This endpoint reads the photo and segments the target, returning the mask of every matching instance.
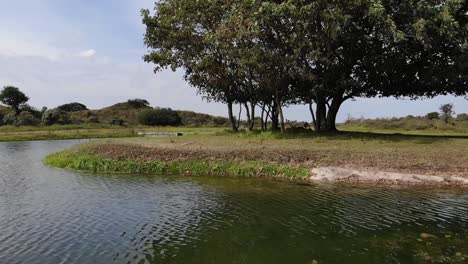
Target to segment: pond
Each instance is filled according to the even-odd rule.
[[[468,193],[459,191],[392,189],[346,186],[308,185],[249,179],[232,179],[203,177],[91,175],[49,168],[42,165],[42,160],[47,154],[61,150],[80,141],[41,141],[37,142],[0,143],[0,263],[236,263],[468,263]]]

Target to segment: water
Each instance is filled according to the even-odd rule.
[[[357,187],[305,185],[241,179],[126,176],[88,175],[43,167],[41,160],[49,153],[58,151],[79,141],[0,143],[0,263],[220,263],[459,263],[468,263],[468,193],[427,190],[403,190]],[[421,239],[420,233],[429,233],[437,238]]]

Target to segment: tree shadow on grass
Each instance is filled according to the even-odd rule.
[[[390,134],[390,133],[362,132],[343,131],[320,133],[316,133],[312,131],[311,132],[301,133],[288,133],[282,134],[280,133],[276,134],[276,138],[289,139],[312,138],[322,137],[326,139],[335,140],[344,140],[359,139],[364,141],[369,140],[383,140],[391,142],[401,142],[410,141],[414,143],[421,144],[431,144],[437,142],[446,141],[450,139],[468,139],[468,135],[418,135],[395,133]]]

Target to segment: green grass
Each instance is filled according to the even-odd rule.
[[[50,155],[44,160],[45,164],[54,167],[97,173],[145,174],[174,175],[207,176],[222,176],[245,177],[270,177],[284,179],[303,179],[309,176],[309,171],[305,168],[292,168],[285,166],[256,162],[224,162],[214,161],[210,162],[195,160],[167,162],[157,161],[145,161],[115,160],[91,154],[87,150],[86,146],[81,146],[78,151],[74,149],[67,150]]]
[[[220,128],[211,128],[207,127],[203,128],[177,127],[156,127],[138,126],[126,127],[105,125],[93,124],[84,124],[80,125],[64,125],[19,127],[13,126],[0,126],[0,142],[17,141],[50,140],[73,139],[102,138],[114,138],[133,137],[137,136],[136,132],[141,131],[152,132],[150,131],[171,132],[180,132],[190,134],[211,134],[224,130]]]
[[[66,129],[60,129],[54,130],[50,129],[44,130],[36,130],[13,132],[0,132],[0,142],[19,141],[47,140],[79,139],[96,138],[110,138],[133,137],[135,136],[135,132],[133,128],[95,128],[91,129],[77,128],[73,129],[70,128]]]
[[[435,119],[431,120],[421,117],[405,117],[403,118],[392,118],[370,119],[361,119],[351,120],[339,125],[338,128],[342,131],[365,132],[393,134],[397,133],[412,135],[443,135],[447,136],[454,135],[468,135],[468,121],[461,121],[451,120],[447,123],[441,120]]]

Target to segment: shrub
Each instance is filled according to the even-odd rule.
[[[456,118],[457,121],[468,121],[468,114],[466,113],[461,113],[463,114],[458,114]]]
[[[64,111],[59,109],[50,109],[52,110],[48,110],[43,114],[42,119],[42,124],[44,125],[63,124],[68,124],[70,121],[67,112]]]
[[[58,107],[57,108],[63,111],[68,112],[75,112],[88,110],[88,108],[84,105],[80,103],[74,102],[72,103],[70,103],[62,105]]]
[[[1,112],[0,114],[0,126],[4,125],[3,120],[4,116]]]
[[[36,119],[41,119],[43,114],[41,111],[34,107],[29,105],[30,104],[23,104],[25,105],[21,105],[19,109],[20,109],[20,112],[28,112],[32,114]]]
[[[426,117],[426,118],[430,120],[439,119],[440,116],[438,112],[431,112],[427,114]]]
[[[3,118],[3,124],[6,125],[14,125],[16,122],[16,114],[14,112],[6,114]]]
[[[40,123],[40,119],[36,118],[31,112],[26,111],[22,111],[16,118],[15,126],[34,126],[39,124]]]
[[[227,119],[223,117],[214,117],[213,119],[213,123],[214,122],[216,126],[222,126],[226,125],[227,121]]]
[[[147,100],[141,99],[132,99],[127,101],[127,104],[132,107],[135,108],[139,109],[140,108],[145,108],[149,107],[149,102]]]
[[[166,109],[162,108],[163,109],[150,109],[143,111],[138,115],[138,119],[140,124],[144,125],[155,126],[176,126],[181,125],[181,118],[177,112],[170,109]]]
[[[86,123],[99,123],[99,119],[95,116],[89,116],[86,121]]]
[[[110,124],[113,125],[119,126],[123,126],[125,125],[125,121],[121,119],[114,119],[112,120],[111,120]]]

